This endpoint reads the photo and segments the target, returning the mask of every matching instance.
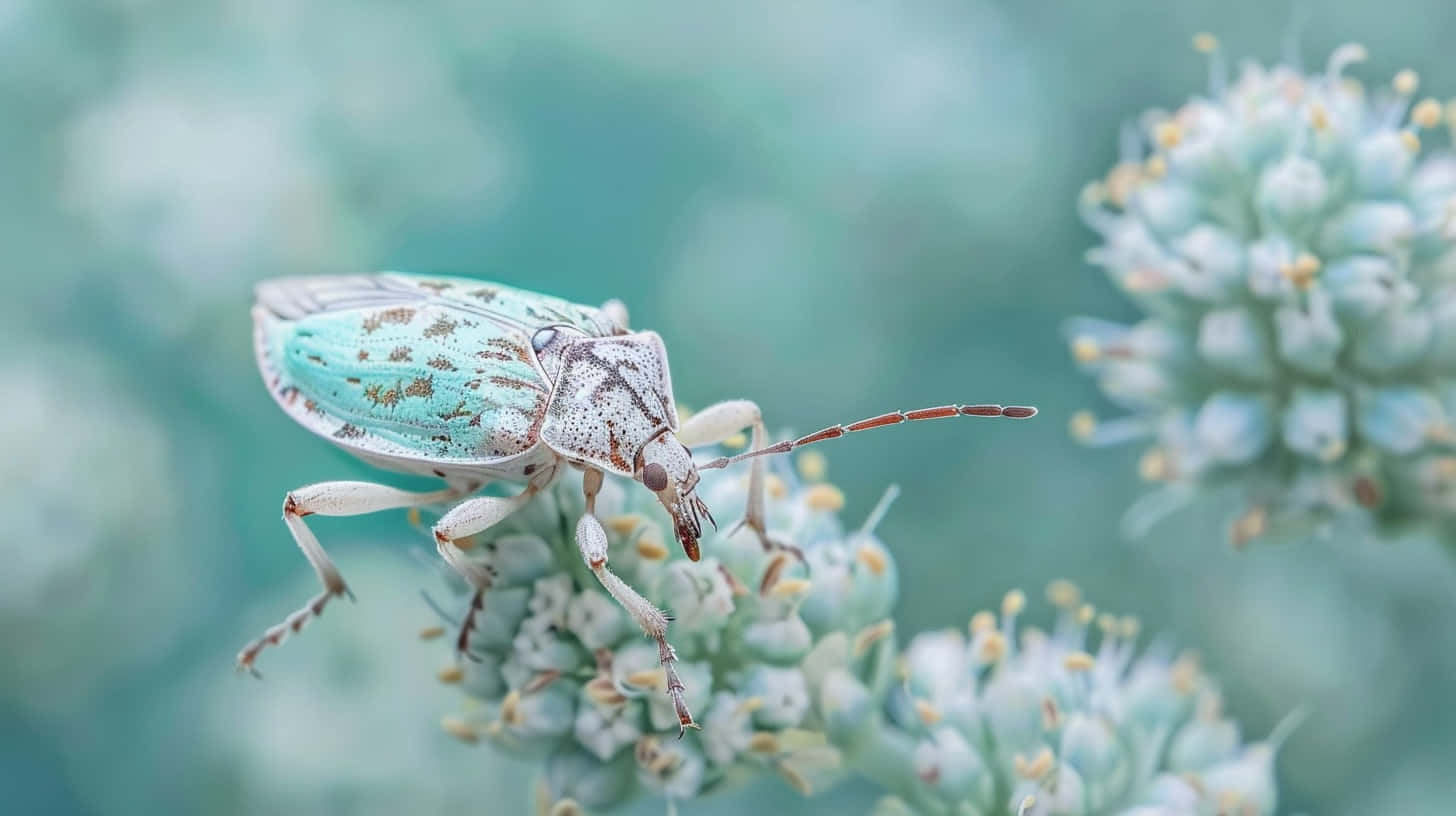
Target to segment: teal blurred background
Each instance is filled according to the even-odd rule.
[[[1205,63],[1188,46],[1195,31],[1214,31],[1233,55],[1278,60],[1298,11],[1283,2],[1006,2],[509,4],[319,0],[0,0],[0,311],[4,549],[0,585],[0,808],[5,813],[528,813],[529,772],[444,736],[437,721],[460,701],[432,678],[448,655],[412,635],[431,615],[415,593],[427,579],[406,554],[419,543],[399,513],[316,526],[359,596],[268,657],[263,684],[232,674],[235,649],[313,591],[314,578],[277,518],[284,491],[315,480],[368,477],[370,471],[306,434],[275,409],[252,366],[248,311],[252,283],[268,276],[397,268],[485,277],[594,304],[616,296],[667,339],[680,403],[753,397],[776,427],[804,431],[894,408],[977,401],[1037,403],[1045,413],[1032,423],[924,423],[824,448],[855,521],[892,481],[906,489],[880,530],[902,566],[901,632],[960,625],[1008,589],[1072,577],[1103,607],[1140,615],[1146,628],[1198,649],[1253,739],[1301,703],[1314,712],[1280,757],[1284,810],[1336,814],[1448,812],[1456,796],[1456,569],[1435,545],[1338,542],[1232,552],[1217,519],[1182,515],[1139,542],[1118,539],[1117,518],[1138,492],[1134,450],[1083,451],[1065,433],[1073,410],[1106,407],[1069,361],[1057,327],[1070,314],[1135,315],[1081,259],[1095,238],[1073,214],[1078,188],[1114,163],[1118,126],[1149,106],[1173,107],[1205,87]],[[1341,41],[1363,41],[1373,58],[1353,73],[1376,82],[1410,66],[1436,96],[1456,95],[1456,8],[1444,0],[1307,3],[1298,52],[1313,66]],[[861,812],[867,791],[852,786],[808,802],[775,782],[691,808],[714,815],[767,806],[813,813]]]

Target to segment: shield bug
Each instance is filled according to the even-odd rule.
[[[299,630],[335,596],[348,594],[347,585],[304,520],[310,515],[343,516],[440,503],[454,504],[432,528],[439,555],[474,588],[471,607],[455,640],[458,653],[468,655],[475,612],[482,608],[493,578],[455,544],[500,522],[569,470],[581,471],[586,509],[575,528],[582,559],[608,592],[656,644],[680,724],[695,727],[667,636],[669,618],[608,569],[608,539],[594,508],[606,472],[633,479],[655,494],[672,519],[675,535],[688,557],[697,561],[703,520],[713,519],[695,490],[701,471],[751,459],[746,517],[741,522],[770,547],[764,523],[762,458],[854,432],[916,420],[968,416],[1030,418],[1035,408],[992,405],[951,405],[882,415],[765,446],[765,428],[758,406],[746,400],[723,401],[679,422],[665,347],[656,332],[628,330],[626,308],[614,300],[597,309],[506,286],[468,279],[381,274],[369,276],[286,278],[259,284],[253,310],[256,359],[273,399],[298,423],[378,468],[439,478],[445,487],[432,492],[410,492],[371,482],[341,481],[312,484],[287,493],[282,519],[321,580],[322,592],[238,653],[238,667],[251,670],[260,651]],[[696,463],[689,448],[719,442],[750,427],[753,439],[748,453]],[[526,485],[513,498],[475,496],[487,483],[504,480]]]

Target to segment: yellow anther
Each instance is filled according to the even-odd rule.
[[[511,690],[504,699],[501,706],[501,720],[508,725],[519,726],[524,720],[524,716],[521,710],[521,693],[517,690]]]
[[[998,632],[993,631],[986,634],[980,646],[978,656],[983,663],[990,663],[999,662],[1004,656],[1006,652],[1006,642],[1004,637]]]
[[[1347,442],[1342,438],[1332,438],[1319,452],[1320,458],[1325,462],[1333,462],[1341,458],[1348,449]]]
[[[810,509],[820,512],[837,512],[843,509],[845,502],[845,496],[839,488],[831,484],[821,483],[812,486],[805,490],[803,496],[803,501]]]
[[[1257,506],[1250,509],[1232,523],[1230,531],[1230,544],[1237,549],[1241,549],[1249,543],[1263,535],[1267,530],[1268,517],[1267,510],[1261,506]]]
[[[888,568],[889,563],[887,554],[879,547],[873,544],[865,543],[856,550],[855,557],[862,564],[876,577],[882,576]]]
[[[1095,658],[1087,652],[1071,652],[1065,656],[1063,660],[1063,665],[1066,670],[1074,672],[1086,672],[1092,670],[1095,666]]]
[[[1456,479],[1456,457],[1445,456],[1437,459],[1433,462],[1433,466],[1437,479],[1444,481],[1448,481]]]
[[[1095,607],[1091,604],[1083,604],[1077,611],[1075,619],[1079,625],[1086,626],[1093,621],[1096,612]]]
[[[1144,172],[1147,177],[1154,180],[1161,179],[1166,175],[1167,169],[1167,164],[1165,158],[1160,155],[1153,155],[1147,159],[1144,165]]]
[[[1323,132],[1328,128],[1330,123],[1328,111],[1322,102],[1316,101],[1311,102],[1309,106],[1309,113],[1310,125],[1317,131]]]
[[[1171,120],[1166,120],[1157,124],[1154,130],[1154,137],[1157,144],[1164,149],[1170,149],[1178,145],[1183,137],[1182,128],[1175,122]]]
[[[777,735],[772,732],[760,731],[754,733],[749,739],[747,747],[751,752],[763,754],[774,754],[779,752],[779,741]]]
[[[805,775],[788,762],[780,762],[775,766],[781,776],[802,796],[811,796],[814,792],[813,785]]]
[[[795,462],[800,477],[809,482],[815,482],[823,480],[827,474],[827,459],[822,453],[816,450],[810,450],[797,455]]]
[[[1426,129],[1435,128],[1441,123],[1443,112],[1440,102],[1433,98],[1427,98],[1414,105],[1410,115],[1411,122],[1417,126]]]
[[[1122,277],[1121,282],[1124,288],[1130,292],[1137,293],[1156,292],[1167,288],[1169,280],[1167,276],[1157,269],[1146,267],[1140,267],[1130,271]]]
[[[479,741],[479,733],[476,727],[470,723],[457,717],[448,716],[441,719],[441,727],[448,734],[465,743],[473,744]]]
[[[1313,282],[1321,267],[1321,263],[1317,256],[1307,252],[1302,252],[1292,262],[1281,267],[1281,273],[1295,285],[1301,289],[1307,289]]]
[[[742,700],[735,710],[738,715],[745,716],[753,713],[761,709],[764,704],[764,699],[760,696],[754,696]]]
[[[1057,579],[1050,582],[1047,587],[1046,593],[1048,601],[1056,607],[1064,609],[1070,609],[1075,607],[1080,603],[1081,595],[1079,588],[1072,582],[1066,579]]]
[[[1029,811],[1035,807],[1037,800],[1035,795],[1027,794],[1020,802],[1017,809],[1017,816],[1025,816]]]
[[[1137,188],[1144,180],[1143,175],[1144,171],[1141,163],[1128,161],[1117,164],[1109,171],[1102,188],[1108,200],[1118,207],[1124,207]]]
[[[610,677],[602,676],[597,676],[584,685],[585,690],[589,698],[600,707],[612,708],[624,704],[628,698],[618,690]]]
[[[866,627],[856,634],[853,645],[853,653],[855,657],[860,657],[867,653],[873,645],[886,639],[892,635],[894,631],[893,621],[887,619]]]
[[[464,671],[462,667],[457,665],[453,665],[442,668],[436,674],[438,681],[444,684],[459,684],[463,679],[464,675]]]
[[[1096,624],[1099,630],[1105,635],[1115,635],[1117,628],[1117,619],[1113,614],[1106,613],[1097,616]]]
[[[666,683],[664,671],[660,668],[653,668],[636,671],[628,674],[624,679],[631,686],[642,688],[658,689],[665,688]]]
[[[1010,617],[1020,614],[1025,608],[1027,599],[1024,592],[1018,589],[1013,589],[1004,596],[1001,607],[1003,616]]]
[[[1217,51],[1219,43],[1215,36],[1206,32],[1201,32],[1194,35],[1192,42],[1193,48],[1200,53],[1209,54]]]
[[[1167,455],[1160,447],[1154,447],[1145,452],[1139,459],[1138,469],[1140,477],[1146,481],[1165,481],[1171,477],[1172,469]]]
[[[772,556],[766,566],[759,584],[759,594],[767,594],[779,580],[784,571],[794,558],[784,551],[779,551]]]
[[[650,527],[638,538],[635,544],[636,551],[640,557],[650,561],[659,561],[668,557],[669,551],[663,542],[661,532],[655,527]]]
[[[781,478],[774,474],[767,474],[764,479],[765,489],[769,497],[778,500],[782,499],[787,496],[788,492],[787,486]]]
[[[413,526],[419,526],[421,523],[421,510],[417,507],[411,507],[407,512],[407,521]]]
[[[585,812],[579,804],[573,799],[564,799],[554,804],[549,813],[549,816],[584,816]]]
[[[740,431],[722,440],[721,445],[726,448],[735,450],[745,447],[748,443],[748,436]]]
[[[916,699],[914,705],[915,711],[922,723],[928,726],[933,726],[941,720],[943,715],[934,705],[927,701],[920,699]]]
[[[1170,678],[1174,691],[1181,695],[1190,695],[1198,686],[1201,673],[1199,665],[1199,659],[1196,653],[1189,652],[1182,655],[1170,666]]]
[[[1410,69],[1403,69],[1396,74],[1392,82],[1392,86],[1397,93],[1403,96],[1408,96],[1414,94],[1419,86],[1419,75],[1414,71]]]
[[[1400,131],[1399,136],[1403,146],[1411,153],[1418,153],[1421,148],[1420,138],[1414,131],[1406,129]]]
[[[1048,731],[1053,731],[1060,727],[1062,719],[1059,708],[1055,700],[1051,696],[1043,697],[1041,708],[1043,730]]]
[[[1123,638],[1131,640],[1137,638],[1141,630],[1140,620],[1134,616],[1124,616],[1119,622],[1119,633]]]
[[[607,517],[606,526],[610,531],[622,536],[629,535],[647,520],[645,516],[635,513],[627,513]]]
[[[426,641],[438,638],[445,634],[446,629],[442,626],[430,626],[421,629],[418,634],[419,638]]]
[[[996,619],[994,613],[984,610],[975,613],[970,620],[969,627],[969,632],[973,635],[989,631],[994,630],[996,626]]]
[[[1029,762],[1024,755],[1018,753],[1014,757],[1013,763],[1016,774],[1026,779],[1034,781],[1039,780],[1051,770],[1055,761],[1050,749],[1045,747]]]
[[[1086,364],[1095,362],[1101,358],[1101,347],[1095,338],[1085,335],[1080,335],[1073,340],[1071,348],[1074,359],[1080,363]]]
[[[1083,441],[1090,439],[1096,431],[1097,421],[1094,415],[1088,411],[1078,411],[1071,418],[1069,425],[1070,432],[1074,438]]]
[[[807,593],[813,584],[809,580],[798,578],[786,578],[775,583],[769,590],[768,595],[777,598],[786,598]]]

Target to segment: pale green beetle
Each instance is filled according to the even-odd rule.
[[[744,523],[771,547],[763,521],[762,455],[782,452],[852,432],[906,421],[966,415],[1030,418],[1035,408],[953,405],[884,415],[761,448],[766,433],[758,407],[747,400],[718,402],[679,424],[665,348],[656,332],[628,330],[626,308],[614,300],[597,309],[489,282],[387,273],[371,276],[288,278],[259,284],[253,313],[257,362],[274,400],[297,422],[376,467],[444,479],[445,489],[420,494],[364,481],[321,482],[290,491],[284,500],[283,519],[323,583],[324,591],[240,652],[238,667],[251,669],[259,651],[296,631],[348,587],[303,519],[311,514],[341,516],[460,500],[433,526],[439,554],[475,588],[472,609],[457,635],[457,651],[468,656],[474,611],[481,608],[493,576],[465,557],[455,541],[481,532],[508,516],[570,468],[582,471],[586,509],[575,531],[583,559],[605,588],[657,644],[681,726],[695,726],[674,667],[676,656],[666,637],[669,618],[609,570],[606,532],[594,514],[596,497],[607,471],[634,479],[655,493],[673,520],[677,538],[690,559],[698,560],[702,518],[713,518],[695,492],[699,471],[753,458]],[[688,447],[718,443],[748,427],[754,429],[750,453],[696,465]],[[470,497],[491,481],[525,482],[526,488],[514,497]]]

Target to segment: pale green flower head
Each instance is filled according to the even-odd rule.
[[[1200,34],[1194,45],[1211,56],[1211,88],[1173,111],[1149,110],[1122,132],[1122,162],[1082,194],[1081,213],[1103,241],[1087,256],[1148,315],[1132,326],[1081,317],[1066,327],[1073,356],[1126,415],[1102,421],[1085,412],[1073,418],[1072,433],[1092,445],[1147,440],[1140,475],[1163,486],[1129,511],[1126,527],[1135,534],[1173,510],[1215,494],[1236,501],[1230,535],[1237,546],[1259,538],[1304,536],[1353,520],[1384,536],[1422,526],[1452,537],[1456,525],[1456,241],[1456,157],[1449,148],[1456,108],[1421,96],[1418,76],[1409,70],[1368,87],[1345,74],[1366,55],[1359,45],[1337,48],[1321,71],[1307,73],[1291,65],[1244,64],[1230,82],[1214,38]]]
[[[467,694],[462,713],[445,719],[445,730],[467,742],[487,741],[512,755],[538,760],[543,813],[602,813],[645,796],[678,804],[757,777],[780,778],[806,794],[825,788],[846,772],[838,742],[861,734],[875,718],[892,681],[895,649],[889,614],[897,596],[895,562],[872,532],[892,494],[858,528],[846,530],[839,520],[844,495],[823,479],[823,459],[801,455],[797,472],[777,462],[767,473],[767,526],[777,548],[768,551],[752,533],[709,532],[701,541],[702,560],[691,562],[673,543],[671,523],[653,494],[608,478],[596,506],[609,535],[611,568],[673,617],[670,632],[690,708],[701,713],[701,729],[679,739],[679,718],[666,691],[657,647],[642,634],[582,563],[572,531],[583,506],[579,481],[564,479],[499,528],[470,541],[470,554],[494,575],[471,637],[473,660],[453,662],[442,647],[441,682],[456,684]],[[746,503],[746,472],[705,471],[698,492],[723,518],[737,518]],[[433,637],[455,632],[472,595],[453,572],[443,571],[450,591],[437,604],[445,625],[427,631]]]
[[[1047,593],[1059,611],[1050,632],[1019,624],[1027,599],[1019,590],[1007,593],[999,617],[988,611],[975,614],[967,632],[952,630],[922,634],[911,641],[900,662],[899,681],[887,699],[884,719],[855,752],[855,764],[894,793],[876,806],[873,816],[1068,816],[1077,815],[1196,816],[1273,814],[1276,804],[1274,754],[1289,725],[1260,743],[1244,744],[1236,724],[1222,716],[1217,686],[1201,672],[1195,655],[1172,656],[1166,646],[1138,649],[1139,623],[1133,618],[1097,613],[1068,581],[1056,581]]]

